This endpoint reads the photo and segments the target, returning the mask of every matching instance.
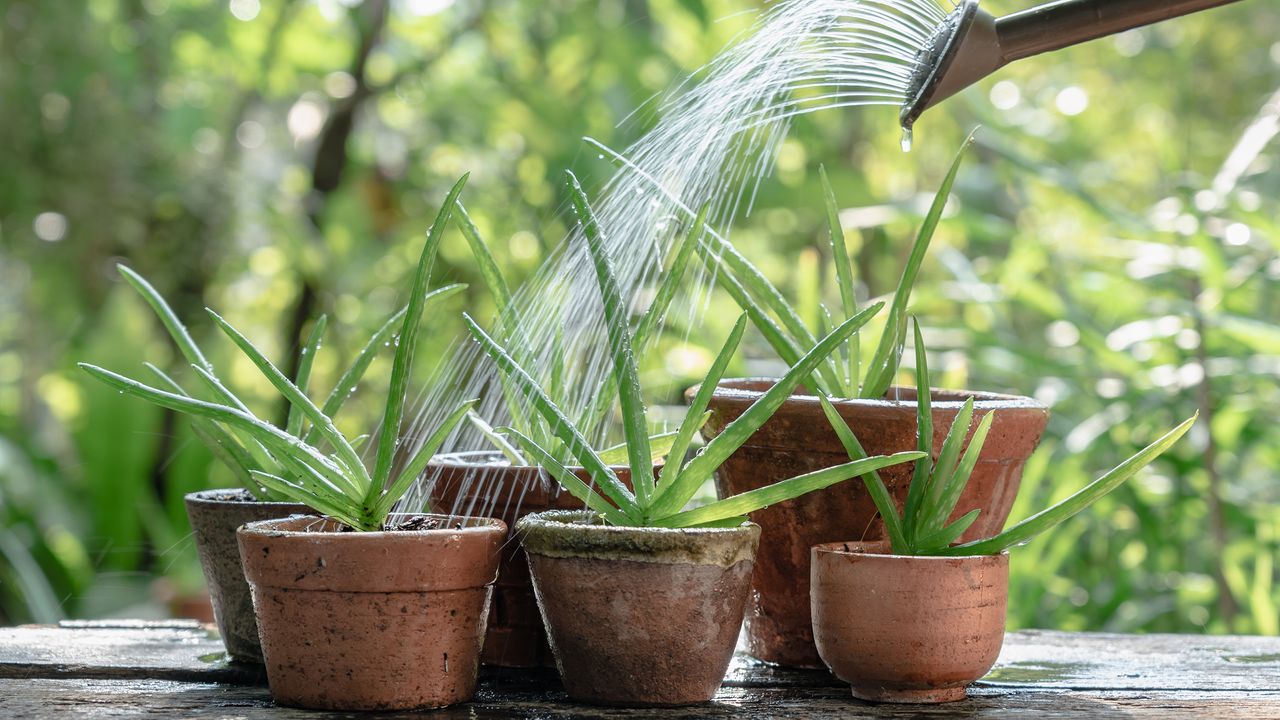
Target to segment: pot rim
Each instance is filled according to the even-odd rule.
[[[350,539],[341,542],[378,542],[387,538],[407,538],[440,535],[485,535],[496,531],[506,534],[506,523],[497,518],[429,513],[392,513],[387,518],[403,520],[419,517],[466,521],[462,528],[445,527],[411,530],[377,531],[290,530],[269,527],[276,524],[291,523],[307,517],[317,523],[340,522],[330,517],[296,514],[286,517],[247,523],[236,530],[238,534],[266,537],[287,538],[334,538],[345,537]]]
[[[760,526],[750,521],[733,528],[666,528],[605,525],[598,514],[589,510],[549,510],[525,516],[517,522],[516,530],[527,553],[564,558],[589,558],[614,561],[621,560],[669,564],[719,565],[727,567],[744,560],[753,561],[759,543]]]
[[[203,490],[184,494],[184,502],[192,505],[215,506],[223,506],[230,505],[239,506],[246,505],[286,507],[303,507],[314,513],[305,503],[289,501],[235,500],[220,499],[208,496],[218,493],[238,492],[242,491],[248,492],[245,488],[237,487],[228,487]]]
[[[815,558],[822,554],[882,558],[893,561],[937,562],[937,561],[1007,559],[1009,555],[1008,548],[996,554],[959,555],[955,556],[913,555],[902,555],[889,552],[877,552],[866,549],[879,547],[884,548],[890,547],[889,541],[841,541],[816,545],[811,548]],[[850,550],[849,547],[858,547],[860,550]]]
[[[1048,406],[1030,397],[965,389],[961,390],[942,389],[930,387],[931,395],[949,395],[962,397],[956,400],[936,399],[931,401],[931,407],[936,410],[959,410],[964,404],[966,398],[973,397],[975,411],[996,410],[1023,410],[1048,411]],[[713,398],[726,401],[752,402],[766,391],[741,386],[748,384],[765,383],[776,384],[780,378],[774,377],[739,377],[721,379],[712,394]],[[902,400],[855,398],[830,399],[835,407],[916,408],[916,400]],[[814,394],[797,391],[788,398],[787,403],[814,406],[820,408],[820,399]],[[897,389],[914,393],[915,387],[893,385],[889,392]],[[696,393],[699,386],[693,386],[685,391],[686,400]]]

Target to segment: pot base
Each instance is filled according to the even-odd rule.
[[[964,700],[967,696],[966,686],[945,688],[925,689],[898,689],[873,686],[852,686],[852,696],[857,699],[870,702],[900,704],[937,704]]]

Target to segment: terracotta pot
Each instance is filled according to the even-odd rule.
[[[236,538],[236,528],[249,522],[280,518],[312,512],[307,506],[294,503],[255,502],[247,491],[234,489],[197,492],[186,495],[184,499],[203,573],[208,587],[214,617],[228,653],[234,661],[261,663],[262,657],[249,587],[245,580]]]
[[[706,702],[716,694],[730,661],[741,626],[760,530],[754,523],[731,529],[680,530],[605,526],[590,512],[551,511],[524,517],[517,528],[528,556],[534,587],[565,688],[572,699],[591,703],[625,706],[677,706]]]
[[[871,543],[833,543],[812,548],[812,605],[814,637],[822,659],[837,677],[851,683],[853,696],[868,701],[902,703],[939,703],[964,699],[968,685],[985,675],[998,659],[1004,636],[1008,589],[1008,554],[958,557],[916,557],[891,555],[887,541]]]
[[[446,512],[491,516],[503,520],[510,529],[508,540],[513,538],[517,521],[527,515],[548,510],[581,510],[584,503],[562,489],[537,467],[510,465],[499,452],[463,452],[438,455],[429,462],[426,478],[431,488],[431,508]],[[503,545],[482,655],[482,663],[503,667],[552,667],[554,660],[534,595],[525,553],[519,542],[508,541]],[[624,467],[613,467],[620,479],[630,488],[630,470]],[[586,470],[571,468],[584,481],[591,482]]]
[[[340,532],[337,521],[315,518],[293,518],[248,524],[237,532],[246,575],[252,589],[271,693],[279,704],[315,709],[384,710],[440,707],[468,700],[475,693],[480,651],[500,546],[508,530],[503,522],[485,518],[427,515],[439,528],[388,532]],[[394,516],[398,522],[411,516]]]
[[[751,514],[751,519],[762,527],[761,551],[756,562],[751,606],[747,615],[747,649],[754,657],[777,664],[798,667],[822,667],[813,642],[809,595],[810,547],[849,539],[876,540],[884,537],[874,504],[860,481],[853,480]],[[952,518],[978,507],[983,511],[962,540],[990,537],[1003,527],[1016,497],[1025,461],[1035,448],[1048,421],[1048,408],[1030,398],[977,392],[933,390],[934,457],[966,397],[975,397],[975,417],[997,411],[980,459]],[[720,497],[738,494],[802,474],[848,462],[848,457],[814,396],[794,394],[755,435],[719,469],[716,486]],[[897,400],[847,400],[834,403],[870,455],[888,454],[916,449],[916,419],[915,388],[891,388],[888,396]],[[731,379],[722,381],[710,401],[711,416],[702,433],[713,438],[775,382],[768,379]],[[879,472],[900,507],[905,500],[914,463],[905,463]]]

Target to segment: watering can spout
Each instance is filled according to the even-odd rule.
[[[978,0],[961,0],[917,54],[906,101],[900,113],[901,125],[908,130],[925,110],[1014,61],[1160,21],[1227,4],[1239,0],[1059,0],[999,18],[979,8]]]

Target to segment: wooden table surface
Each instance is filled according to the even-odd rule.
[[[962,702],[936,706],[875,705],[853,700],[846,686],[823,671],[780,671],[737,656],[714,703],[676,710],[616,710],[568,703],[554,675],[518,672],[486,673],[474,702],[428,713],[387,713],[372,715],[304,711],[274,706],[259,667],[227,663],[217,633],[193,622],[101,621],[0,629],[0,718],[203,718],[229,720],[434,717],[439,718],[882,718],[921,717],[1006,718],[1013,717],[1191,717],[1280,718],[1280,638],[1236,636],[1138,635],[1028,631],[1010,633],[997,666]]]

